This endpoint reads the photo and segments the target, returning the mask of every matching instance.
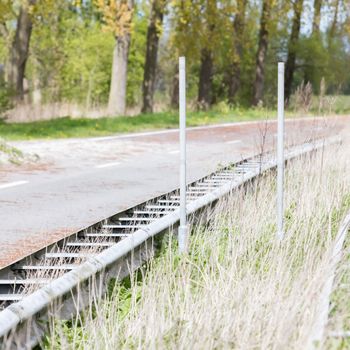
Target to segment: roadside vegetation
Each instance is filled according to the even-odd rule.
[[[178,107],[178,56],[186,56],[188,99],[196,110],[209,110],[221,103],[248,108],[262,106],[274,108],[276,100],[276,62],[282,60],[286,63],[285,98],[288,105],[292,103],[294,93],[304,89],[306,97],[350,94],[349,51],[349,5],[347,1],[305,0],[285,1],[261,0],[211,1],[167,0],[67,0],[55,1],[33,0],[0,0],[0,115],[8,118],[9,122],[23,122],[60,117],[120,116],[165,111]]]
[[[104,136],[128,133],[151,131],[174,128],[178,128],[179,124],[179,118],[177,110],[166,112],[140,114],[135,116],[125,116],[90,118],[76,117],[64,117],[47,120],[35,121],[22,123],[16,122],[9,122],[0,119],[0,136],[7,140],[20,140],[92,137]],[[262,121],[276,118],[276,110],[261,107],[249,108],[232,107],[225,103],[220,103],[207,111],[200,111],[190,110],[187,114],[187,126],[191,127],[215,124],[248,121]],[[338,114],[342,115],[350,112],[350,97],[344,96],[327,96],[322,99],[318,97],[308,101],[300,102],[304,98],[303,93],[294,95],[295,102],[297,106],[292,105],[286,112],[286,118],[299,117],[330,116]]]
[[[24,158],[24,156],[22,152],[17,148],[9,145],[2,139],[0,139],[0,166],[2,163],[6,163],[21,164]]]
[[[348,113],[350,109],[350,76],[347,63],[349,59],[349,6],[343,1],[307,0],[279,1],[275,4],[272,0],[203,1],[129,0],[118,1],[96,0],[64,0],[60,1],[28,0],[0,0],[0,136],[8,140],[50,138],[101,136],[119,133],[178,127],[176,112],[178,105],[178,56],[186,56],[188,106],[191,111],[188,122],[189,126],[265,118],[276,105],[276,62],[284,59],[286,64],[285,102],[291,114],[302,108],[302,116],[313,114]]]
[[[159,255],[130,277],[120,282],[111,283],[110,292],[107,297],[68,323],[51,318],[52,328],[41,347],[48,349],[218,349],[300,349],[311,348],[322,294],[322,289],[331,271],[330,257],[335,243],[334,239],[342,219],[350,207],[350,180],[349,145],[332,147],[289,163],[286,173],[285,239],[281,241],[276,240],[275,206],[275,176],[271,173],[241,190],[220,201],[214,209],[209,210],[209,224],[201,220],[193,225],[189,255],[180,257],[177,253],[176,240],[172,235],[166,237]],[[348,330],[348,321],[342,323],[338,320],[348,320],[350,309],[345,297],[350,292],[350,287],[337,278],[335,287],[336,291],[342,285],[343,299],[337,298],[337,318],[336,329],[327,329],[326,336],[332,331]],[[350,344],[342,339],[336,343],[329,339],[327,344],[336,344],[335,349],[345,349]],[[344,273],[348,267],[347,259],[339,269]]]
[[[40,157],[36,154],[30,154],[22,152],[20,149],[11,145],[3,139],[0,138],[0,165],[4,164],[8,164],[21,165],[25,163],[34,163],[38,161],[39,161]]]
[[[350,266],[349,268],[350,260],[349,252],[350,246],[350,234],[348,234],[344,243],[343,255],[340,264],[337,266],[335,284],[334,290],[331,296],[329,322],[326,329],[330,335],[326,341],[325,349],[350,349],[350,305],[349,301],[350,283]]]
[[[147,114],[143,114],[132,117],[128,116],[122,117],[107,117],[95,119],[87,118],[72,118],[68,117],[49,120],[24,123],[12,123],[0,122],[0,135],[8,140],[19,140],[45,138],[93,137],[94,136],[103,136],[123,133],[127,133],[156,130],[171,128],[178,128],[179,122],[178,112],[170,112]],[[218,123],[233,122],[268,119],[275,116],[276,111],[269,111],[262,109],[223,109],[218,108],[210,111],[194,112],[188,112],[187,125],[192,126],[208,125]]]

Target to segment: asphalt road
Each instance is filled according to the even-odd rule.
[[[4,267],[37,250],[91,224],[177,187],[179,174],[179,157],[178,130],[168,130],[159,132],[86,139],[17,142],[11,143],[25,152],[39,154],[40,160],[36,163],[19,165],[4,165],[0,167],[0,218],[1,222],[0,237],[0,267]],[[247,123],[228,124],[188,129],[188,181],[192,181],[209,173],[230,162],[236,161],[256,153],[262,149],[272,149],[276,142],[276,126],[274,122],[251,122]],[[327,119],[292,120],[286,123],[286,133],[287,143],[295,143],[310,139],[315,136],[339,134],[350,120],[346,117]]]

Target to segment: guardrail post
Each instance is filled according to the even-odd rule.
[[[186,213],[186,69],[185,65],[186,65],[185,57],[180,57],[179,60],[179,117],[180,139],[180,225],[178,229],[178,236],[179,252],[183,253],[187,251],[188,237],[188,231]]]
[[[284,202],[283,204],[284,196],[284,167],[285,163],[284,156],[284,67],[284,62],[279,62],[278,65],[278,124],[277,147],[277,237],[282,240],[284,236]]]

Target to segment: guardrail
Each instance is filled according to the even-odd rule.
[[[17,302],[12,304],[0,312],[0,338],[3,344],[12,342],[14,348],[27,348],[35,345],[45,332],[47,325],[47,312],[58,303],[59,309],[55,308],[55,316],[62,319],[66,319],[88,305],[92,298],[99,298],[106,290],[109,278],[121,278],[137,268],[152,256],[156,248],[156,237],[178,224],[180,218],[179,199],[175,192],[168,194],[171,199],[157,198],[155,204],[143,204],[142,208],[138,207],[133,210],[129,220],[134,225],[125,225],[120,217],[117,224],[101,224],[102,229],[106,228],[119,230],[129,226],[135,230],[129,234],[109,233],[100,233],[100,236],[117,235],[121,240],[94,256],[88,258],[82,264],[70,267],[70,271]],[[276,168],[276,160],[272,152],[250,158],[222,169],[189,185],[187,189],[187,215],[191,215],[204,208],[214,203],[234,190],[269,170]],[[336,137],[295,146],[285,152],[285,161],[298,157],[329,145],[341,142],[340,138]],[[143,219],[144,225],[138,224],[136,219]],[[74,259],[73,255],[66,254],[67,259]]]

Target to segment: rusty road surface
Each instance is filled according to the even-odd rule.
[[[14,142],[12,144],[27,153],[39,155],[40,159],[37,163],[18,165],[0,165],[0,172],[0,269],[80,229],[151,198],[178,187],[179,160],[178,141],[178,130],[166,130],[162,131],[118,136],[84,139]],[[276,142],[276,124],[272,122],[246,122],[248,123],[225,124],[206,127],[192,128],[188,131],[188,181],[192,181],[209,173],[230,162],[237,161],[263,150],[272,149]],[[345,127],[350,124],[350,117],[315,118],[289,120],[286,124],[286,138],[288,144],[341,133],[346,134]]]

